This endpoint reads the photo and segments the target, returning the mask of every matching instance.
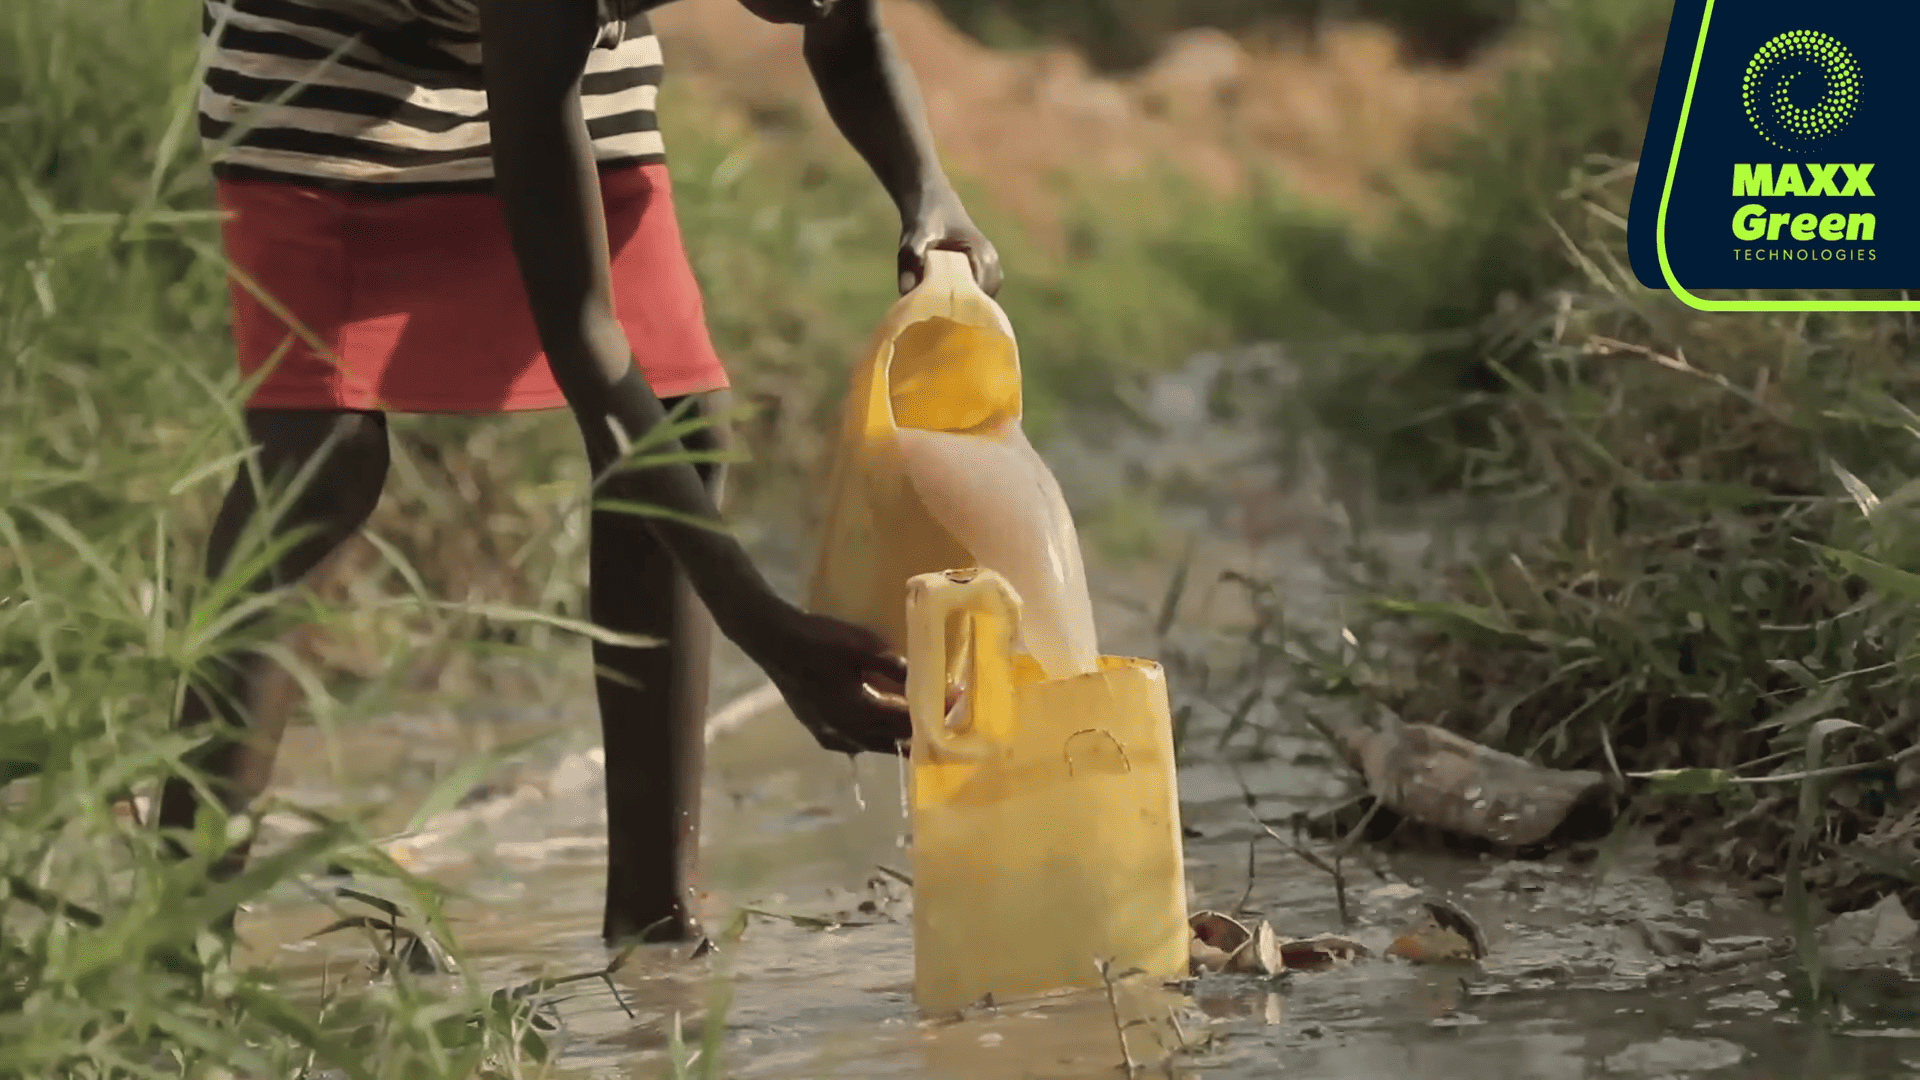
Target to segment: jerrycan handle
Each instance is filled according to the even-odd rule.
[[[973,568],[916,575],[907,582],[907,697],[914,733],[941,759],[972,763],[986,761],[996,752],[991,733],[977,730],[980,716],[1011,719],[1013,703],[1010,657],[1022,604],[1016,592],[1002,576],[987,568]],[[974,639],[968,657],[967,688],[962,700],[967,710],[966,722],[958,728],[950,726],[946,712],[948,623],[956,615],[971,616]]]
[[[962,250],[935,247],[927,250],[924,257],[922,280],[916,288],[930,288],[943,291],[964,290],[984,294],[979,289],[975,279],[969,254]]]

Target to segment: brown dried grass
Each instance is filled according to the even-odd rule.
[[[1162,166],[1223,196],[1244,191],[1258,170],[1272,170],[1298,194],[1362,213],[1381,210],[1438,138],[1461,129],[1476,101],[1513,61],[1513,48],[1494,48],[1465,69],[1408,64],[1393,33],[1376,26],[1333,23],[1308,40],[1242,43],[1209,28],[1177,34],[1150,65],[1120,78],[1101,77],[1070,49],[996,52],[955,29],[930,6],[917,0],[887,0],[887,25],[918,76],[942,154],[951,171],[990,192],[1002,207],[1042,234],[1052,232],[1070,192],[1149,176]],[[668,5],[656,18],[673,79],[765,131],[775,134],[802,113],[815,127],[826,120],[799,52],[799,30],[763,23],[734,3]]]

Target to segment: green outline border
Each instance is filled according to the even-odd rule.
[[[1656,246],[1663,277],[1672,293],[1693,309],[1704,311],[1813,312],[1920,311],[1920,300],[1707,300],[1693,294],[1680,284],[1671,268],[1667,250],[1665,229],[1673,182],[1683,142],[1714,7],[1716,0],[1706,0],[1685,96],[1682,104],[1656,222]]]

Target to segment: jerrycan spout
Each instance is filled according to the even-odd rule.
[[[1003,310],[977,286],[964,252],[930,250],[922,283],[896,303],[883,322],[869,361],[856,376],[838,469],[864,469],[868,490],[871,540],[894,589],[903,590],[907,576],[965,566],[989,567],[1002,575],[1025,601],[1019,646],[1055,678],[1093,672],[1098,656],[1092,608],[1076,532],[1060,486],[1023,432],[1021,372],[1016,339]],[[816,596],[843,609],[815,606],[846,618],[848,606],[871,609],[880,596],[852,602],[841,582],[875,570],[845,567],[838,561],[864,557],[845,535],[826,539],[847,549],[822,548],[815,580]],[[896,649],[903,644],[898,591],[893,591],[891,610],[874,611],[866,622],[885,632]],[[837,489],[853,479],[837,473]]]

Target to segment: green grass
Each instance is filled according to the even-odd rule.
[[[10,9],[0,27],[0,126],[0,489],[0,1077],[313,1076],[400,1078],[536,1075],[553,1048],[542,986],[495,992],[468,978],[414,974],[390,954],[412,937],[460,971],[465,958],[444,917],[446,894],[388,859],[373,820],[269,803],[233,820],[212,812],[180,840],[189,857],[165,859],[160,833],[121,810],[178,774],[193,740],[167,730],[184,688],[242,651],[278,655],[310,693],[310,713],[336,736],[391,709],[411,659],[457,646],[462,607],[415,594],[419,575],[396,545],[370,587],[387,592],[380,625],[394,670],[337,692],[337,682],[283,646],[282,633],[296,623],[339,626],[340,612],[310,595],[245,596],[239,588],[280,546],[251,534],[221,580],[200,581],[200,547],[220,491],[238,467],[240,386],[228,359],[223,272],[191,128],[192,17],[157,5],[131,3],[34,5]],[[319,988],[288,984],[214,928],[235,906],[290,901],[332,906],[381,961],[373,974],[347,972]],[[209,888],[208,864],[273,810],[306,819],[311,831],[267,845],[237,879]],[[414,809],[423,816],[462,797],[498,760],[480,758],[450,770]],[[556,513],[579,496],[526,484],[497,500]],[[314,876],[332,866],[355,874],[358,898],[322,891]],[[509,621],[567,626],[547,611],[506,611]],[[431,451],[435,430],[423,424],[406,436]],[[463,442],[453,454],[485,459],[485,443]]]
[[[1913,753],[1920,696],[1920,516],[1920,402],[1913,323],[1900,316],[1702,315],[1637,284],[1626,271],[1624,218],[1669,6],[1649,0],[1554,0],[1533,9],[1530,29],[1549,61],[1519,70],[1485,105],[1480,124],[1434,163],[1439,175],[1388,228],[1363,232],[1269,199],[1260,255],[1192,253],[1195,288],[1245,335],[1288,339],[1304,373],[1295,407],[1275,423],[1328,434],[1348,490],[1407,505],[1448,494],[1500,528],[1473,532],[1465,553],[1410,571],[1352,557],[1354,592],[1380,598],[1353,614],[1354,645],[1300,637],[1288,645],[1314,694],[1341,695],[1559,766],[1644,774],[1668,770],[1716,770],[1631,778],[1640,813],[1702,860],[1849,907],[1892,887],[1920,896],[1920,846],[1900,819],[1920,781]]]

